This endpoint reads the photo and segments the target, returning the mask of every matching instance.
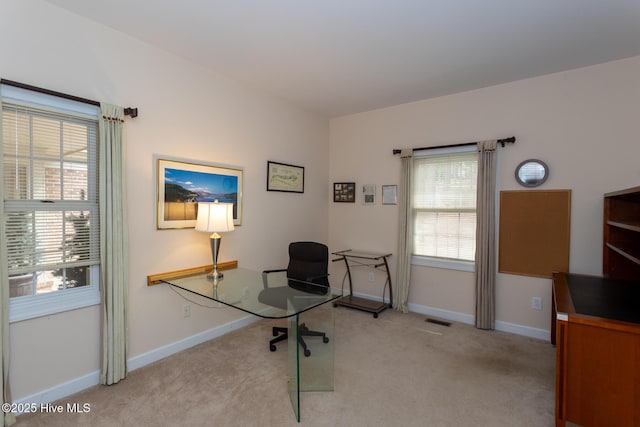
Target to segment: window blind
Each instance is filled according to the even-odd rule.
[[[476,207],[477,187],[477,155],[475,151],[460,152],[414,157],[413,209],[414,217],[414,254],[419,255],[472,261],[475,257]]]
[[[2,106],[3,180],[5,199],[6,241],[10,275],[99,264],[99,218],[97,184],[97,118],[50,108],[40,108],[29,103],[15,103],[5,101]],[[87,283],[75,283],[78,287]]]

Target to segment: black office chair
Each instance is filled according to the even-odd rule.
[[[258,299],[263,303],[287,310],[287,295],[285,287],[269,287],[267,278],[270,273],[287,272],[288,287],[307,293],[324,295],[329,291],[328,270],[328,249],[326,245],[314,242],[294,242],[289,244],[289,263],[286,269],[267,270],[263,271],[264,284],[265,288],[260,292]],[[328,343],[329,339],[324,332],[310,330],[303,322],[299,326],[298,341],[303,350],[305,356],[309,357],[311,353],[303,337],[322,337],[323,343]],[[274,338],[269,343],[270,352],[276,351],[276,343],[283,341],[288,339],[288,327],[273,327],[272,331]],[[306,281],[315,284],[310,286]]]

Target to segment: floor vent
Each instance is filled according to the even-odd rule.
[[[438,319],[428,318],[424,321],[431,323],[438,324],[438,325],[447,326],[447,327],[451,325],[451,323],[446,321],[440,320]]]

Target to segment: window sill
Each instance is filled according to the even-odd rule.
[[[475,262],[469,261],[465,261],[449,259],[428,257],[420,256],[412,256],[411,263],[412,265],[429,267],[445,269],[462,271],[473,272],[475,271]]]
[[[97,288],[90,288],[86,289],[77,289],[55,292],[33,296],[11,298],[9,302],[9,323],[21,321],[44,316],[86,307],[99,304],[101,300],[100,293]]]

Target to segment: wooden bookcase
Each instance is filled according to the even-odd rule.
[[[605,194],[604,199],[604,209],[603,272],[604,276],[612,279],[635,280],[640,280],[640,186]]]

